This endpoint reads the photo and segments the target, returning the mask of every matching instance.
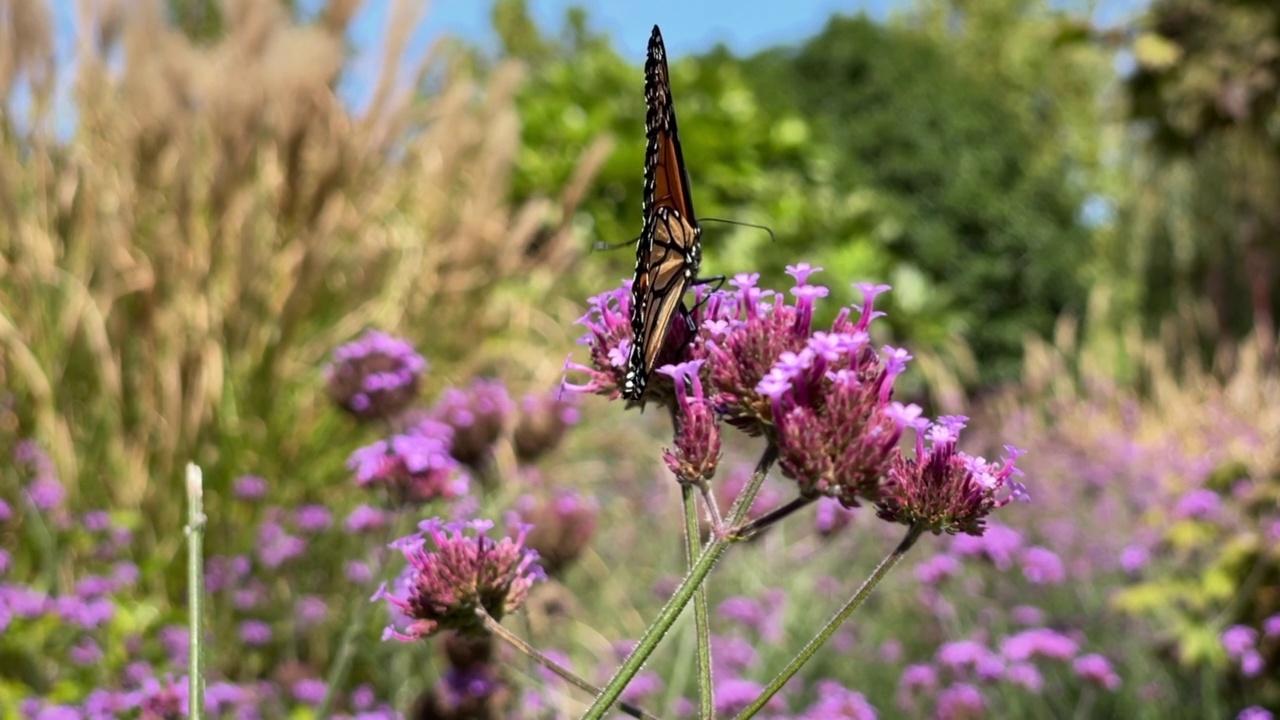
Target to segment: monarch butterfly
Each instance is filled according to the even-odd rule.
[[[659,28],[655,24],[648,46],[645,68],[646,130],[647,144],[644,163],[643,228],[637,247],[637,256],[632,289],[631,320],[633,339],[621,394],[626,400],[639,400],[643,395],[676,315],[691,322],[683,300],[684,291],[696,282],[701,259],[700,228],[694,214],[688,174],[682,153],[672,101],[666,53]]]

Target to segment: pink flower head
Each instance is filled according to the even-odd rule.
[[[385,487],[396,501],[424,503],[439,499],[450,500],[467,493],[468,480],[466,474],[460,470],[458,462],[449,454],[448,428],[428,420],[421,427],[444,428],[440,433],[410,432],[357,449],[349,458],[347,464],[356,474],[356,483],[362,487]]]
[[[408,406],[417,395],[419,379],[427,371],[427,362],[408,342],[375,330],[369,330],[357,340],[339,347],[334,351],[332,360],[324,369],[330,396],[337,405],[360,420],[383,419],[393,417]]]
[[[403,553],[409,565],[398,583],[396,593],[389,592],[384,585],[373,598],[386,600],[392,610],[402,615],[407,624],[402,630],[389,624],[383,637],[409,641],[428,637],[445,628],[467,633],[483,632],[483,623],[477,612],[483,611],[497,620],[521,607],[533,582],[545,575],[536,563],[537,553],[524,546],[528,526],[520,528],[516,536],[493,539],[486,534],[493,526],[493,522],[481,520],[446,524],[436,517],[420,524],[420,531],[391,544]]]
[[[477,378],[466,389],[450,388],[443,392],[433,411],[434,419],[452,428],[452,440],[448,452],[459,462],[473,468],[479,467],[490,457],[494,443],[500,438],[515,407],[505,386],[498,380]]]
[[[1021,451],[1006,445],[1007,455],[999,465],[990,464],[985,459],[968,455],[955,449],[964,418],[943,417],[922,432],[918,426],[915,455],[912,459],[901,455],[896,458],[882,487],[882,496],[877,505],[878,515],[884,519],[905,524],[919,524],[933,533],[982,535],[985,528],[985,519],[994,510],[1016,499],[1026,499],[1025,486],[1011,478],[1022,473],[1014,464]]]
[[[1121,685],[1121,678],[1114,672],[1109,662],[1104,656],[1097,654],[1088,654],[1076,658],[1073,662],[1073,668],[1077,676],[1102,688],[1113,691]]]
[[[664,366],[657,371],[673,379],[676,400],[675,425],[675,450],[664,450],[664,461],[680,482],[700,485],[711,479],[715,474],[721,454],[721,439],[718,419],[704,391],[699,372],[704,360],[695,360],[673,365]]]
[[[535,460],[558,446],[569,428],[579,422],[580,414],[574,396],[557,392],[526,395],[521,401],[512,440],[517,459],[526,463]]]

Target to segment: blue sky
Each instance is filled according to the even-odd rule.
[[[901,0],[660,0],[627,3],[620,0],[527,0],[531,15],[544,31],[554,32],[561,27],[567,8],[576,5],[586,8],[591,28],[609,34],[620,53],[632,52],[640,64],[652,25],[660,24],[668,51],[674,56],[704,51],[721,42],[737,53],[749,53],[772,45],[798,42],[821,29],[831,14],[864,12],[883,19]],[[425,21],[413,41],[414,50],[421,52],[443,34],[455,35],[486,48],[496,47],[496,38],[490,27],[491,3],[475,0],[436,0],[430,4]],[[367,0],[350,29],[350,38],[361,54],[371,56],[355,62],[356,77],[347,77],[342,96],[359,106],[367,89],[362,79],[376,73],[377,53],[393,0]],[[304,8],[319,5],[319,0],[303,0]]]

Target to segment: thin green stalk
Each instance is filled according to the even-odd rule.
[[[370,607],[375,604],[366,594],[362,594],[341,639],[337,655],[330,669],[326,682],[326,693],[314,716],[320,720],[326,720],[330,717],[334,701],[347,676],[353,659],[356,638],[365,628],[365,621]],[[373,582],[378,585],[382,582],[387,564],[387,559],[391,554],[386,547],[387,543],[383,543],[376,550],[376,558]],[[398,512],[391,524],[393,539],[401,536],[401,526],[408,513]]]
[[[188,698],[189,716],[192,720],[199,720],[203,717],[205,690],[204,648],[203,637],[204,591],[203,544],[206,520],[203,510],[203,494],[202,471],[196,464],[188,463],[186,467],[186,485],[188,500],[188,523],[186,529],[188,540],[188,594],[190,651],[189,664]]]
[[[689,603],[716,563],[734,540],[726,534],[717,534],[704,549],[691,569],[657,617],[646,629],[632,653],[617,671],[584,716],[582,720],[600,720],[621,694],[625,687],[639,671]],[[753,477],[731,511],[729,523],[733,526],[740,522],[745,511],[737,506],[743,502],[743,497],[749,493],[753,499],[777,455],[776,447],[770,442],[758,463]],[[750,508],[750,501],[744,506]]]
[[[737,540],[749,540],[781,520],[818,500],[817,496],[807,498],[799,496],[788,503],[746,523],[740,527],[729,531]]]
[[[705,584],[699,584],[694,601],[697,648],[696,652],[699,701],[699,718],[712,718],[714,714],[714,695],[711,662],[709,618],[708,602]],[[686,554],[688,567],[690,572],[697,561],[700,534],[697,501],[697,495],[689,484],[681,484],[685,521]]]
[[[923,533],[924,528],[917,524],[909,527],[906,535],[896,548],[881,562],[845,605],[828,622],[823,628],[797,655],[762,692],[754,701],[736,716],[734,720],[743,720],[753,717],[800,669],[836,631],[854,611],[863,604],[873,590],[894,566],[902,559]]]
[[[600,690],[538,650],[502,625],[482,608],[476,608],[476,614],[481,620],[488,632],[509,644],[532,661],[541,665],[572,685],[593,695],[598,695]],[[617,704],[621,711],[630,716],[644,720],[659,720],[654,716],[631,703],[621,702]]]

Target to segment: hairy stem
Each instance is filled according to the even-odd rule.
[[[188,540],[188,595],[190,648],[188,692],[189,717],[193,720],[203,718],[205,689],[204,646],[203,640],[204,588],[203,543],[206,520],[203,510],[203,484],[201,468],[189,462],[186,467],[186,483],[188,499],[188,522],[186,529]]]
[[[699,700],[699,718],[714,717],[714,696],[711,663],[709,617],[709,610],[705,584],[698,586],[694,601],[696,637],[697,641],[697,669]],[[684,508],[685,524],[686,554],[688,567],[691,572],[697,561],[700,537],[697,498],[693,487],[683,483],[681,487]]]
[[[893,567],[902,559],[923,533],[924,528],[917,524],[909,527],[905,536],[895,549],[880,563],[849,600],[828,622],[823,628],[797,655],[761,693],[754,701],[736,716],[734,720],[744,720],[753,716],[784,686],[865,600]]]
[[[600,720],[648,659],[702,584],[718,560],[733,542],[732,538],[720,533],[705,547],[686,577],[652,623],[648,626],[631,654],[617,671],[584,716],[582,720]],[[752,501],[777,455],[776,447],[771,442],[766,448],[747,487],[739,497],[730,513],[730,525],[740,522],[740,515],[746,512],[738,507],[749,494]]]

